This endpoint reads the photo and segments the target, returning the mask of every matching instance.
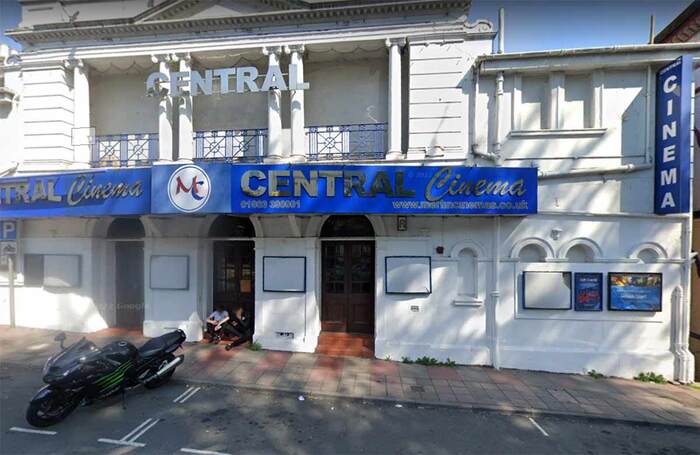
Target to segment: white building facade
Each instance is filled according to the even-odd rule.
[[[182,327],[192,342],[202,338],[202,323],[214,305],[242,306],[254,316],[255,338],[266,349],[315,352],[326,332],[361,334],[376,358],[429,357],[465,364],[577,373],[593,370],[626,378],[650,370],[684,382],[692,382],[693,359],[688,346],[691,212],[655,215],[656,72],[684,54],[697,58],[700,45],[693,43],[505,54],[491,53],[495,30],[490,22],[468,18],[469,1],[336,2],[236,1],[68,1],[22,0],[23,22],[10,34],[24,49],[0,62],[4,90],[0,112],[0,137],[5,147],[0,166],[0,217],[18,222],[18,246],[14,322],[22,326],[90,332],[113,326],[138,327],[149,337]],[[0,274],[0,324],[11,323],[8,273]]]

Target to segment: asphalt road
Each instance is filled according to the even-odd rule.
[[[45,429],[56,433],[48,434],[22,432],[31,428],[23,419],[28,400],[41,385],[39,370],[22,366],[0,365],[0,454],[8,454],[107,453],[202,454],[290,453],[297,454],[352,453],[384,454],[395,453],[426,454],[461,453],[512,453],[657,454],[700,454],[700,431],[687,428],[603,422],[577,418],[537,417],[532,420],[526,416],[445,408],[354,400],[341,400],[307,397],[302,401],[295,395],[252,391],[230,387],[188,384],[175,380],[155,391],[140,389],[127,393],[125,410],[119,399],[79,408],[61,424]]]

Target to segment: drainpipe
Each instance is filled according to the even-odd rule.
[[[646,104],[645,109],[645,163],[650,164],[652,163],[651,137],[652,102],[651,95],[653,78],[652,73],[651,66],[647,64],[646,79],[646,87],[645,100]]]
[[[501,128],[502,128],[500,120],[502,99],[503,95],[504,74],[503,72],[499,72],[496,77],[496,82],[494,106],[494,131],[493,152],[492,154],[496,162],[500,162],[501,156]]]
[[[498,328],[498,308],[500,300],[500,284],[499,280],[501,235],[500,230],[500,217],[495,215],[494,219],[492,252],[493,258],[492,262],[493,268],[492,273],[493,286],[492,284],[491,301],[492,312],[491,325],[491,354],[492,366],[496,369],[500,369],[500,356],[499,352],[500,348]]]
[[[577,177],[594,175],[617,174],[622,174],[636,172],[651,169],[653,164],[641,164],[637,165],[633,164],[628,164],[619,166],[603,168],[591,168],[575,169],[564,172],[550,172],[542,171],[538,172],[539,179],[553,179],[571,177]]]
[[[504,35],[505,29],[504,31],[505,19],[505,12],[502,6],[499,10],[499,18],[498,41],[498,54],[503,54],[504,52],[505,39]]]

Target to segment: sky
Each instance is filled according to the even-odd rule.
[[[479,19],[489,19],[496,27],[499,7],[505,7],[505,52],[515,52],[571,48],[594,47],[629,44],[645,44],[648,40],[650,15],[656,15],[656,33],[661,30],[689,4],[691,0],[490,0],[473,0],[469,22]],[[19,45],[4,35],[4,31],[17,25],[20,19],[20,10],[17,0],[0,0],[0,42],[19,49]]]

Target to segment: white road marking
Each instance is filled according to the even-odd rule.
[[[145,443],[136,442],[136,440],[152,427],[158,423],[160,419],[148,418],[134,429],[122,438],[118,440],[106,438],[101,438],[97,440],[99,442],[137,447],[145,447]]]
[[[149,418],[138,426],[133,430],[122,438],[121,439],[122,441],[126,441],[130,439],[131,437],[132,436],[142,428],[148,424],[154,419],[150,418]]]
[[[181,448],[180,450],[181,452],[197,454],[206,455],[231,455],[226,453],[214,451],[185,448]]]
[[[99,438],[98,442],[113,444],[129,446],[136,447],[144,447],[145,445],[144,443],[140,443],[127,441],[118,440],[103,438]]]
[[[193,390],[190,386],[187,386],[186,391],[181,394],[173,400],[173,403],[177,403],[180,399]]]
[[[549,435],[533,418],[529,417],[528,418],[533,425],[546,437],[549,437]]]
[[[154,426],[159,422],[159,419],[156,419],[134,436],[130,439],[130,442],[133,442]]]
[[[187,395],[180,399],[179,404],[183,404],[184,403],[201,389],[201,387],[197,387],[192,389],[191,389]]]
[[[11,427],[10,430],[11,431],[26,433],[38,434],[47,435],[54,435],[58,433],[55,431],[30,429],[18,427]]]

